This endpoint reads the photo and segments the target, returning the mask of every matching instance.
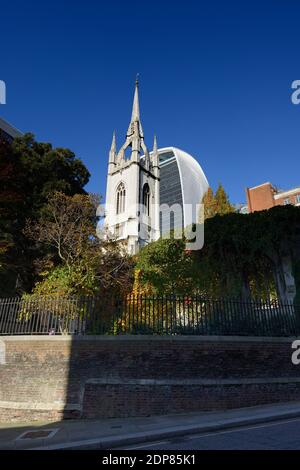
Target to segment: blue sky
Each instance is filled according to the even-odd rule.
[[[116,129],[118,146],[122,145],[130,118],[135,74],[140,73],[140,105],[146,144],[150,149],[156,132],[159,147],[173,145],[189,152],[197,158],[213,188],[222,182],[232,202],[245,201],[245,187],[270,181],[284,189],[299,185],[300,129],[300,107],[291,103],[291,82],[300,78],[299,46],[300,42],[300,2],[296,0],[224,1],[117,0],[112,2],[96,1],[18,1],[0,5],[1,19],[0,36],[1,46],[0,79],[7,83],[7,105],[0,105],[0,115],[23,131],[32,131],[39,140],[70,148],[83,160],[92,175],[87,190],[104,194],[108,154],[113,130]]]

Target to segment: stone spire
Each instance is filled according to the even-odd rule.
[[[131,121],[128,128],[127,135],[128,137],[135,133],[136,132],[138,132],[139,137],[143,139],[144,137],[142,126],[140,120],[139,100],[138,87],[138,75],[137,75],[135,84],[135,88],[133,104],[132,111]]]
[[[143,152],[145,155],[145,162],[146,168],[149,168],[150,161],[149,160],[149,153],[146,146],[144,142],[144,136],[142,126],[140,120],[139,102],[138,89],[138,79],[136,79],[134,97],[132,111],[131,121],[129,125],[127,133],[125,142],[119,151],[115,159],[116,165],[124,165],[125,162],[129,160],[133,162],[139,162],[141,156]],[[129,146],[131,149],[131,154],[130,158],[125,159],[125,152]]]
[[[156,135],[154,135],[154,139],[152,155],[152,166],[155,167],[159,167],[159,157],[158,153],[157,140]]]
[[[113,135],[112,142],[110,152],[114,154],[116,153],[116,133],[114,130]]]
[[[113,166],[116,162],[116,134],[114,130],[113,135],[112,142],[109,154],[109,164],[113,164]]]
[[[156,133],[154,136],[153,150],[153,154],[156,154],[157,152],[157,142]]]

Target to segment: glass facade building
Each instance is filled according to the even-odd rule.
[[[179,170],[176,158],[173,152],[167,152],[160,155],[160,203],[161,207],[160,218],[160,228],[161,234],[167,231],[170,226],[170,230],[184,228],[183,211],[183,204],[182,189]],[[164,205],[168,205],[165,208]],[[174,210],[170,209],[174,208]]]
[[[180,229],[189,226],[190,224],[199,220],[199,205],[203,197],[209,186],[207,179],[199,163],[190,155],[186,152],[175,147],[158,148],[160,167],[160,204],[161,208],[160,221],[160,229],[161,235],[171,229]]]
[[[0,139],[5,140],[9,142],[12,142],[14,138],[19,137],[23,134],[0,117]]]

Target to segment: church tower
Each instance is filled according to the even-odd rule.
[[[109,157],[107,181],[106,200],[105,227],[110,236],[124,242],[130,255],[138,252],[139,248],[150,242],[158,239],[160,235],[159,218],[159,189],[160,181],[159,158],[157,149],[156,136],[154,140],[153,150],[150,155],[144,141],[144,135],[140,119],[138,87],[138,80],[136,80],[131,120],[127,132],[125,142],[117,153],[116,136],[114,131]]]

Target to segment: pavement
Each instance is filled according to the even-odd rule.
[[[146,417],[101,419],[97,420],[67,420],[55,422],[11,423],[0,423],[0,449],[18,450],[25,449],[47,450],[70,449],[111,449],[119,447],[125,448],[133,445],[195,434],[212,432],[269,422],[290,419],[300,417],[300,402],[291,402],[287,403],[267,405],[214,412],[206,412]]]

